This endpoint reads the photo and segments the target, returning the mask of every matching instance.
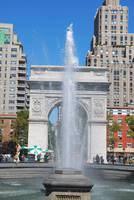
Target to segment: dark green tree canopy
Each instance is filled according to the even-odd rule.
[[[14,121],[13,128],[15,132],[15,135],[14,140],[15,140],[22,145],[26,145],[28,140],[28,124],[29,112],[27,110],[23,110],[17,113],[17,118],[15,123]]]
[[[129,131],[129,136],[134,139],[134,116],[127,116],[126,119],[126,121],[130,130]]]

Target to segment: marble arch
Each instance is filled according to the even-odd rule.
[[[87,160],[93,161],[93,158],[97,153],[105,159],[106,159],[106,113],[107,97],[107,93],[109,86],[106,69],[102,68],[97,68],[81,67],[76,70],[75,74],[77,85],[77,91],[76,91],[78,103],[83,107],[87,114],[88,122],[88,130],[87,139],[88,143],[87,147]],[[28,146],[37,145],[45,149],[48,145],[48,116],[51,110],[55,105],[59,104],[62,100],[62,84],[64,76],[64,68],[61,66],[31,66],[31,74],[29,82],[30,86],[30,104],[29,123]]]

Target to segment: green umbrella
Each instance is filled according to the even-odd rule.
[[[21,146],[21,149],[28,149],[28,147],[26,146]]]
[[[42,152],[45,153],[49,151],[47,147],[46,149],[43,149]]]
[[[43,148],[42,153],[47,153],[45,152],[51,153],[55,152],[54,151],[47,148],[45,149],[44,150]]]
[[[29,153],[37,155],[41,153],[42,152],[42,148],[38,147],[40,146],[35,145],[29,148]]]

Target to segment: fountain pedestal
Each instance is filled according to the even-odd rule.
[[[83,175],[82,174],[80,171],[68,170],[59,170],[55,171],[55,174],[50,175],[45,181],[43,184],[46,190],[46,200],[91,200],[91,196],[90,193],[93,186],[90,182],[88,178]]]

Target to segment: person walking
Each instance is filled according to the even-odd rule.
[[[96,156],[96,163],[99,164],[100,164],[100,158],[98,154]]]

